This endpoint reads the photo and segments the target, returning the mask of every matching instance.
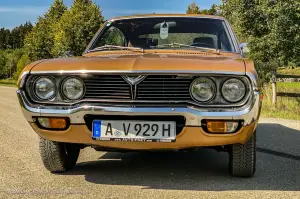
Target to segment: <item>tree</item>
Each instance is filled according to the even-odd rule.
[[[9,29],[1,28],[0,31],[0,50],[4,50],[10,48],[9,44],[10,36],[10,31]]]
[[[6,77],[8,78],[12,78],[14,73],[16,72],[17,68],[17,64],[19,60],[22,56],[23,54],[23,50],[21,49],[18,49],[14,50],[8,50],[5,52],[6,62],[5,66],[6,70]]]
[[[258,71],[263,79],[268,80],[270,76],[270,72],[280,66],[295,65],[300,65],[300,59],[299,55],[300,51],[300,39],[299,35],[300,29],[300,4],[299,0],[291,0],[287,1],[281,0],[274,1],[264,0],[259,1],[251,0],[237,0],[233,1],[223,1],[222,12],[225,17],[230,20],[239,36],[242,40],[250,42],[250,57],[254,59]]]
[[[188,5],[188,8],[186,12],[188,14],[200,14],[200,7],[194,2],[192,2],[192,3]]]
[[[201,10],[199,6],[194,2],[190,3],[186,12],[188,14],[197,14],[214,15],[219,15],[221,14],[220,7],[218,5],[214,4],[212,5],[210,9],[205,9]]]
[[[54,48],[52,52],[53,55],[58,56],[65,54],[68,51],[77,56],[82,54],[82,53],[92,38],[103,22],[104,20],[101,13],[100,7],[98,6],[90,0],[74,0],[73,4],[69,10],[65,12],[60,21],[59,24],[60,29],[55,36],[55,43]]]
[[[54,44],[54,38],[58,28],[57,24],[63,14],[67,9],[62,0],[55,0],[53,4],[50,7],[48,11],[43,17],[39,17],[36,25],[33,29],[31,33],[26,36],[25,43],[25,48],[29,56],[32,61],[38,60],[40,59],[51,58],[53,57],[52,52],[52,51]]]
[[[33,27],[31,23],[29,22],[27,22],[23,25],[22,23],[20,26],[16,27],[11,30],[10,35],[9,45],[12,49],[21,48],[23,47],[24,43],[25,36],[31,31]]]
[[[6,72],[5,68],[6,62],[6,58],[3,50],[0,49],[0,79],[6,78]]]
[[[14,79],[17,79],[23,70],[26,65],[30,64],[31,61],[28,54],[23,54],[18,61],[16,66],[16,70],[13,76]]]

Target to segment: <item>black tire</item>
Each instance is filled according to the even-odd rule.
[[[231,145],[231,149],[229,151],[229,169],[232,176],[237,177],[251,177],[254,175],[256,168],[256,130],[253,135],[246,144],[235,144]]]
[[[73,169],[77,161],[79,155],[80,149],[76,144],[72,144],[56,142],[47,140],[40,138],[39,146],[41,158],[44,165],[46,169],[54,173],[64,172]]]

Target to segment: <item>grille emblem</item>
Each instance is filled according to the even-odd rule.
[[[133,86],[133,85],[137,85],[138,84],[146,78],[147,76],[144,75],[134,76],[125,75],[121,77],[128,83]]]
[[[145,75],[122,75],[124,76],[120,76],[129,84],[130,84],[130,87],[132,100],[135,100],[137,97],[137,88],[138,84],[142,82],[147,76]]]

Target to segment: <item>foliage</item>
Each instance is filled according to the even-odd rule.
[[[61,17],[67,9],[62,0],[55,0],[53,4],[51,5],[49,10],[45,14],[43,17],[39,17],[36,25],[33,29],[31,33],[26,37],[25,42],[25,47],[26,51],[28,54],[30,59],[33,61],[41,59],[51,58],[53,57],[52,52],[52,50],[54,46],[54,38],[57,31],[58,25],[57,25]]]
[[[31,63],[31,61],[28,54],[26,53],[22,55],[18,61],[16,67],[16,71],[13,76],[13,79],[18,79],[18,78],[22,71],[25,66]]]
[[[55,36],[55,43],[54,47],[52,51],[53,55],[58,56],[62,55],[66,52],[70,52],[76,56],[81,55],[84,50],[104,20],[102,16],[100,8],[90,0],[74,0],[74,2],[70,9],[64,14],[59,22],[59,30]]]
[[[11,30],[10,45],[12,49],[16,49],[21,48],[24,46],[24,40],[27,34],[30,33],[33,27],[33,26],[30,22],[26,22],[24,25],[22,24],[19,26]]]
[[[74,0],[73,4],[68,11],[62,0],[54,0],[48,11],[43,16],[39,17],[35,26],[33,27],[31,23],[27,22],[25,24],[10,30],[3,28],[0,29],[0,79],[5,78],[12,78],[16,79],[25,66],[31,62],[42,59],[46,59],[56,57],[61,55],[67,51],[71,51],[75,55],[80,55],[104,20],[101,14],[100,8],[90,0]]]
[[[214,3],[210,9],[205,9],[201,10],[199,6],[194,2],[190,3],[186,12],[188,14],[197,14],[214,15],[219,15],[219,6],[218,6],[215,4]]]
[[[249,42],[250,52],[250,56],[255,62],[258,71],[260,75],[265,82],[269,80],[271,70],[275,70],[280,66],[294,65],[293,66],[300,65],[300,34],[299,36],[300,28],[300,4],[299,0],[288,0],[290,1],[280,0],[273,1],[265,0],[236,0],[232,1],[223,1],[222,9],[222,13],[233,25],[239,37],[243,40]]]
[[[23,44],[25,36],[31,31],[33,26],[32,25],[30,22],[26,22],[25,24],[21,24],[20,26],[16,27],[11,30],[3,28],[0,29],[0,50],[11,49],[22,48],[24,44]]]
[[[200,8],[195,2],[191,2],[193,3],[189,4],[188,8],[186,12],[188,14],[199,14],[200,12]]]
[[[16,86],[17,82],[16,80],[6,79],[2,80],[0,80],[0,85],[11,86]]]
[[[5,68],[6,62],[6,58],[3,50],[0,50],[0,79],[3,78],[7,77],[6,76],[6,72],[4,66]]]
[[[13,74],[15,73],[17,69],[17,65],[19,60],[23,55],[24,53],[22,49],[18,49],[14,50],[8,49],[9,50],[1,51],[0,52],[0,79],[8,78],[12,78]]]

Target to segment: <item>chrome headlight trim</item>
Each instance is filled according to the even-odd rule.
[[[169,106],[174,106],[171,104],[186,104],[190,106],[205,108],[237,108],[242,106],[252,99],[253,91],[256,91],[256,86],[255,75],[250,75],[253,73],[249,73],[243,75],[238,73],[234,74],[225,74],[209,73],[209,72],[201,74],[202,73],[189,73],[189,71],[184,71],[188,74],[175,74],[178,76],[185,76],[194,77],[190,84],[187,88],[189,93],[189,88],[192,82],[196,79],[200,77],[207,77],[211,79],[215,82],[216,86],[216,93],[215,97],[211,100],[207,102],[203,102],[195,101],[191,96],[189,101],[180,99],[172,101],[163,100],[159,101],[135,100],[136,101],[128,100],[115,100],[99,99],[85,98],[86,94],[80,100],[70,100],[65,98],[61,92],[61,84],[66,78],[73,77],[79,77],[83,81],[94,75],[99,75],[99,73],[93,74],[88,73],[84,74],[80,73],[79,74],[52,72],[50,74],[40,73],[29,74],[26,78],[24,87],[19,89],[24,90],[26,94],[32,102],[42,105],[57,105],[66,106],[75,105],[81,103],[100,103],[105,105],[110,104],[113,106],[125,106],[129,104],[136,103],[142,106],[149,104],[156,104],[160,105],[163,104]],[[243,81],[247,88],[246,94],[244,98],[240,101],[235,103],[229,102],[223,98],[220,90],[223,82],[231,78],[236,78]],[[56,97],[52,99],[47,101],[43,101],[36,98],[32,88],[34,81],[41,76],[47,76],[52,78],[56,80],[57,93]],[[156,73],[159,71],[152,71],[151,75],[176,75],[172,73],[175,71],[166,74],[162,73]],[[102,74],[107,76],[107,73]],[[123,75],[121,74],[114,74],[117,75]]]
[[[216,84],[211,78],[202,76],[203,77],[199,77],[194,80],[191,84],[189,88],[190,95],[194,101],[195,100],[196,102],[205,103],[203,102],[208,102],[215,98],[217,89],[216,88]],[[205,100],[201,100],[196,96],[195,95],[192,91],[192,89],[194,85],[198,80],[199,82],[199,79],[204,79],[209,80],[207,81],[211,84],[212,88],[212,95],[209,99]]]
[[[245,97],[247,93],[247,87],[244,82],[245,81],[240,80],[242,79],[236,78],[230,78],[228,79],[222,83],[220,91],[222,95],[223,98],[227,101],[231,103],[236,103],[240,101],[245,98]],[[244,92],[243,95],[242,95],[236,99],[234,100],[230,99],[225,95],[223,90],[225,85],[230,81],[233,81],[231,80],[238,81],[243,85],[243,88]],[[241,89],[240,87],[239,89]]]
[[[86,87],[84,82],[81,78],[72,76],[70,77],[68,77],[63,80],[60,86],[60,91],[63,96],[64,97],[68,100],[72,101],[76,101],[82,99],[85,95],[86,91]],[[75,79],[81,82],[82,88],[83,89],[81,94],[80,97],[74,98],[73,99],[67,96],[65,92],[64,91],[64,85],[66,82],[67,81],[71,79]]]
[[[39,77],[34,81],[32,89],[32,93],[34,94],[36,98],[42,101],[49,101],[53,99],[57,96],[57,90],[56,83],[55,79],[49,76],[42,76],[40,77]],[[53,94],[50,96],[46,98],[44,98],[38,95],[36,91],[37,82],[42,79],[44,79],[42,78],[50,80],[53,84]]]

